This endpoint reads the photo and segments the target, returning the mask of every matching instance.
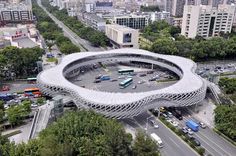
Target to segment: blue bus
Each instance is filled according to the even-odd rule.
[[[110,76],[106,75],[104,75],[100,77],[100,79],[101,81],[110,80]]]
[[[118,73],[122,75],[129,74],[133,73],[135,71],[132,69],[120,69],[122,70],[118,70]]]
[[[0,94],[0,100],[4,101],[7,102],[5,101],[9,101],[15,98],[14,97],[12,94]]]
[[[122,89],[128,87],[131,83],[132,85],[133,79],[132,78],[128,78],[123,81],[119,83],[120,88]]]

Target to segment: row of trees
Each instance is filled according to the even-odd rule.
[[[67,113],[61,118],[56,122],[52,124],[47,128],[40,133],[38,139],[30,140],[27,144],[23,144],[15,145],[11,143],[0,137],[0,142],[2,143],[0,146],[0,155],[19,156],[31,155],[36,156],[73,156],[77,155],[90,156],[152,156],[158,156],[159,154],[156,144],[148,137],[142,133],[138,132],[135,140],[132,140],[131,135],[126,133],[122,125],[115,120],[105,118],[92,112],[82,111],[78,112],[73,112]]]
[[[43,53],[43,50],[38,47],[30,48],[24,48],[20,49],[16,47],[10,46],[3,49],[0,49],[0,71],[1,77],[8,79],[10,79],[13,77],[20,77],[29,75],[33,75],[38,73],[37,68],[37,61],[41,60],[41,57]]]
[[[199,61],[213,59],[222,59],[231,58],[231,59],[236,57],[236,36],[231,37],[227,36],[226,38],[222,37],[214,37],[210,39],[206,40],[200,37],[196,37],[195,39],[187,39],[183,36],[179,36],[180,29],[176,27],[170,25],[164,21],[158,21],[160,22],[155,22],[146,27],[143,31],[143,37],[147,38],[153,42],[152,47],[142,47],[145,49],[158,53],[173,55],[177,55],[190,58],[196,61]]]
[[[220,105],[214,110],[215,114],[215,124],[217,129],[230,138],[234,141],[236,141],[236,105]]]
[[[236,103],[236,78],[234,78],[222,77],[224,78],[220,78],[219,82],[219,86],[223,89],[227,96]]]
[[[73,31],[82,38],[87,40],[91,42],[94,46],[100,46],[104,47],[108,45],[109,44],[109,40],[108,39],[103,32],[98,31],[93,29],[94,28],[86,27],[79,21],[74,17],[72,17],[68,16],[67,11],[66,9],[60,10],[56,7],[54,7],[50,5],[48,0],[42,0],[42,4],[46,7],[49,12],[50,12],[66,25]]]
[[[47,44],[49,48],[54,44],[56,44],[59,48],[62,53],[67,54],[73,53],[76,52],[80,52],[80,49],[69,40],[69,38],[65,37],[61,28],[59,28],[49,16],[44,12],[42,8],[39,7],[35,1],[33,1],[33,12],[36,17],[37,21],[37,28],[46,41]]]
[[[236,78],[234,78],[222,77],[224,78],[220,78],[219,85],[219,86],[223,88],[227,95],[228,94],[232,94],[236,93]]]

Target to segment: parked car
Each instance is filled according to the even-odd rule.
[[[147,74],[153,74],[154,72],[152,69],[151,71],[147,71]]]
[[[3,85],[5,86],[2,86],[1,91],[9,91],[10,89],[11,88],[7,85]]]
[[[145,82],[142,80],[137,82],[139,83],[137,84],[143,84]]]
[[[178,127],[179,123],[176,121],[173,120],[169,122],[175,127]]]
[[[200,127],[204,129],[206,128],[206,126],[203,122],[199,122]]]
[[[134,89],[138,88],[137,87],[137,85],[135,85],[131,88]]]
[[[167,112],[168,117],[171,118],[173,117],[173,114],[171,112]]]
[[[117,79],[112,79],[111,82],[119,81]]]
[[[93,83],[100,83],[102,81],[98,79],[97,79],[93,81],[95,82]]]
[[[141,74],[138,76],[143,77],[147,76],[145,75],[147,74]]]
[[[159,108],[160,112],[166,112],[166,109],[163,107],[161,107]]]
[[[168,118],[168,115],[165,113],[161,113],[162,116],[166,118]]]
[[[153,120],[150,120],[151,125],[155,128],[159,128],[158,124]]]

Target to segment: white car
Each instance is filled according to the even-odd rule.
[[[154,128],[159,128],[158,124],[153,120],[150,120],[150,122]]]
[[[189,128],[188,129],[188,133],[189,135],[193,135],[193,131]]]
[[[179,123],[176,121],[172,121],[170,122],[174,127],[178,127]]]

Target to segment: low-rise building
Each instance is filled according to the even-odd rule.
[[[19,48],[30,48],[38,46],[42,47],[41,46],[41,42],[38,38],[38,35],[37,30],[36,30],[34,25],[18,25],[15,27],[4,27],[0,28],[0,37],[5,40],[7,40],[9,41],[11,46],[15,46]]]
[[[107,24],[106,26],[105,33],[106,35],[111,41],[116,48],[128,48],[126,47],[133,48],[139,48],[138,40],[139,38],[139,34],[138,30],[133,29],[128,27],[115,24]]]
[[[148,25],[149,21],[149,16],[141,15],[136,15],[132,14],[130,15],[124,15],[114,16],[112,20],[112,23],[115,24],[121,25],[135,29],[142,29],[146,26]]]
[[[170,19],[172,19],[170,15],[170,12],[163,11],[161,12],[151,12],[150,14],[150,18],[151,22],[162,20],[164,20],[168,22],[170,25],[172,22],[172,20]]]
[[[182,26],[182,22],[183,18],[181,17],[182,18],[178,17],[180,18],[174,17],[172,20],[172,25],[177,26],[175,27],[180,27],[181,29]]]

